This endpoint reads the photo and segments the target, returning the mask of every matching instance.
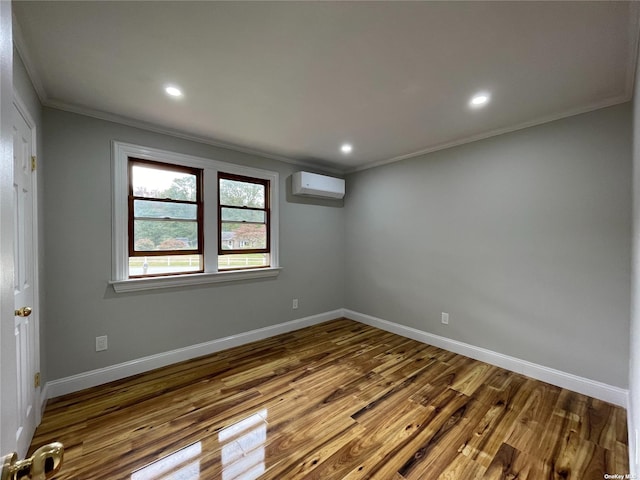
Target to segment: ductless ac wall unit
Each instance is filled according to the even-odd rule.
[[[323,198],[342,199],[345,194],[345,180],[343,179],[307,172],[300,171],[292,174],[292,193],[296,195]]]

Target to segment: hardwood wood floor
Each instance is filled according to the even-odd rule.
[[[50,441],[62,441],[66,448],[64,466],[57,478],[89,480],[112,479],[150,480],[154,479],[375,479],[388,480],[411,479],[573,479],[578,480],[603,479],[605,474],[628,474],[626,415],[624,409],[477,361],[345,319],[340,319],[77,393],[51,400],[32,444],[32,450]]]

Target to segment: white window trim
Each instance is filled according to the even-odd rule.
[[[123,292],[214,283],[222,283],[277,276],[280,271],[278,249],[278,226],[279,176],[277,172],[259,169],[132,144],[112,141],[112,277],[111,284],[116,292]],[[145,159],[203,169],[205,187],[204,192],[205,215],[204,222],[204,243],[205,273],[129,279],[128,267],[128,157]],[[217,194],[217,175],[218,171],[270,180],[270,237],[271,241],[270,258],[271,267],[245,270],[218,271]]]

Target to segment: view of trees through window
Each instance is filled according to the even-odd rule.
[[[218,182],[219,190],[219,209],[221,229],[219,233],[220,253],[218,265],[219,269],[256,267],[269,265],[268,238],[267,183],[258,180],[247,179],[221,174]]]
[[[222,242],[221,247],[226,250],[266,248],[266,240],[265,186],[261,184],[243,182],[226,179],[221,179],[219,183],[222,226]]]
[[[166,165],[133,160],[131,171],[131,182],[130,225],[133,235],[129,261],[129,276],[154,275],[203,271],[203,261],[201,253],[199,225],[198,171],[173,169]]]
[[[177,250],[197,248],[198,239],[197,224],[197,208],[196,204],[174,203],[169,203],[165,201],[143,200],[134,200],[134,215],[136,219],[134,225],[135,251],[162,250]],[[196,201],[196,176],[179,174],[172,182],[168,188],[156,188],[152,190],[148,184],[134,185],[133,196],[149,198]],[[139,167],[133,167],[135,171]]]
[[[131,177],[132,198],[131,205],[133,243],[129,259],[129,276],[159,275],[174,273],[185,273],[203,271],[202,247],[199,243],[198,203],[197,174],[172,169],[161,164],[132,160]],[[218,183],[220,204],[219,209],[220,220],[218,269],[222,270],[269,266],[267,196],[269,183],[259,180],[255,182],[238,180],[233,178],[220,178]]]

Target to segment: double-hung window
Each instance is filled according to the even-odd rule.
[[[186,167],[133,158],[129,158],[128,238],[129,260],[129,278],[163,275],[203,272],[203,226],[202,169]]]
[[[278,256],[278,174],[274,172],[118,142],[113,142],[113,277],[111,283],[116,291],[126,291],[220,282],[275,276],[279,273]]]
[[[255,268],[270,266],[270,230],[269,181],[267,180],[218,172],[218,228],[219,240],[218,244],[219,270]]]

